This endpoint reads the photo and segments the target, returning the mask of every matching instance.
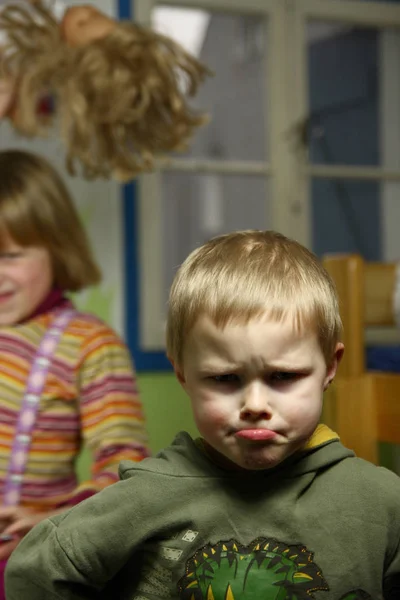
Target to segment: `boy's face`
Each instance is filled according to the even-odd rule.
[[[223,329],[218,328],[208,317],[201,317],[189,334],[184,351],[182,371],[177,370],[178,378],[191,399],[196,426],[216,459],[229,467],[257,470],[272,468],[300,449],[311,436],[319,422],[321,413],[323,392],[334,376],[343,351],[343,344],[338,344],[331,366],[327,367],[315,333],[310,331],[296,332],[289,321],[278,322],[257,318],[244,325],[230,323]]]

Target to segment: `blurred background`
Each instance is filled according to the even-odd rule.
[[[16,137],[5,123],[0,126],[0,147],[23,147],[43,154],[61,170],[74,197],[104,273],[103,284],[77,297],[78,307],[97,313],[124,337],[134,357],[153,450],[157,450],[169,443],[177,430],[185,429],[195,435],[189,403],[175,380],[164,352],[164,329],[168,290],[177,267],[191,250],[209,238],[231,230],[249,228],[276,229],[304,243],[320,256],[334,252],[358,252],[367,260],[396,260],[400,258],[400,117],[400,3],[357,0],[187,0],[159,3],[148,0],[96,0],[93,4],[114,17],[139,21],[175,38],[215,72],[193,101],[193,107],[208,111],[212,120],[195,137],[188,151],[164,161],[156,171],[127,186],[108,181],[88,182],[65,173],[62,143],[53,139],[29,141]]]

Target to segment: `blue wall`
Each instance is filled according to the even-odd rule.
[[[121,186],[123,209],[124,242],[125,254],[125,305],[126,319],[125,326],[127,343],[134,359],[137,371],[172,371],[172,368],[164,352],[144,352],[140,346],[140,332],[139,328],[140,318],[139,288],[140,276],[140,266],[138,258],[138,237],[137,232],[138,220],[137,191],[135,182]],[[134,0],[118,0],[118,18],[123,19],[133,19]]]

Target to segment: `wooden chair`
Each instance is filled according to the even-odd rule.
[[[366,368],[365,328],[394,326],[393,296],[396,282],[396,263],[366,263],[359,255],[330,255],[324,257],[323,264],[332,277],[337,286],[344,329],[343,338],[345,353],[335,381],[327,394],[324,413],[324,421],[338,432],[344,445],[354,450],[358,456],[377,464],[379,460],[379,442],[394,444],[400,444],[400,374],[381,372],[368,372]]]

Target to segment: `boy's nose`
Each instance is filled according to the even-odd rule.
[[[243,405],[241,409],[241,419],[248,420],[270,419],[272,415],[272,410],[268,398],[268,392],[262,384],[257,382],[254,382],[245,389],[244,394]]]

